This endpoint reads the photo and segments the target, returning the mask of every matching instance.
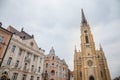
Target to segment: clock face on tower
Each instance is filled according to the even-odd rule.
[[[92,66],[93,64],[92,60],[88,60],[87,62],[88,66]]]

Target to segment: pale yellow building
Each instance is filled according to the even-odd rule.
[[[83,11],[82,9],[82,14],[81,29],[81,37],[80,35],[81,41],[81,51],[77,51],[76,47],[74,53],[74,80],[111,80],[111,79],[107,63],[106,58],[104,54],[104,52],[101,46],[100,45],[100,49],[98,50],[96,50],[94,41],[93,37],[91,33],[90,27],[84,15]]]

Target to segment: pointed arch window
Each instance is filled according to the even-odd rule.
[[[90,75],[89,80],[95,80],[93,76],[91,76]]]
[[[85,39],[86,43],[89,43],[88,36],[86,34]]]
[[[84,33],[87,33],[87,30],[85,30]]]
[[[54,55],[52,59],[54,60]]]
[[[82,80],[82,72],[80,70],[80,80]]]
[[[82,77],[82,72],[80,72],[80,77]]]
[[[103,74],[101,70],[101,77],[103,77]]]

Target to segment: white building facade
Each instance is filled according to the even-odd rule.
[[[17,30],[10,26],[8,28],[9,32],[10,31],[14,33],[14,34],[8,47],[8,49],[5,56],[2,64],[2,68],[4,68],[1,70],[5,71],[5,70],[7,71],[9,76],[11,80],[42,80],[42,75],[41,75],[43,72],[44,56],[44,50],[40,49],[37,45],[34,39],[34,38],[33,34],[32,36],[23,31],[23,29],[21,29],[21,32],[17,31]]]

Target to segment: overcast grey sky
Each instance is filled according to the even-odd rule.
[[[81,8],[83,8],[87,19],[91,28],[92,34],[93,34],[96,46],[96,49],[100,48],[98,47],[99,43],[101,43],[103,47],[108,63],[110,71],[112,78],[116,77],[116,76],[120,75],[120,47],[120,0],[0,0],[0,20],[3,24],[3,27],[7,28],[9,26],[7,25],[12,25],[14,27],[19,30],[24,26],[24,30],[30,34],[34,34],[36,42],[38,43],[38,46],[46,50],[46,54],[48,54],[52,46],[53,46],[56,52],[56,56],[57,54],[61,59],[64,58],[69,66],[70,69],[73,70],[73,62],[74,46],[77,45],[77,48],[80,49],[80,32]]]

